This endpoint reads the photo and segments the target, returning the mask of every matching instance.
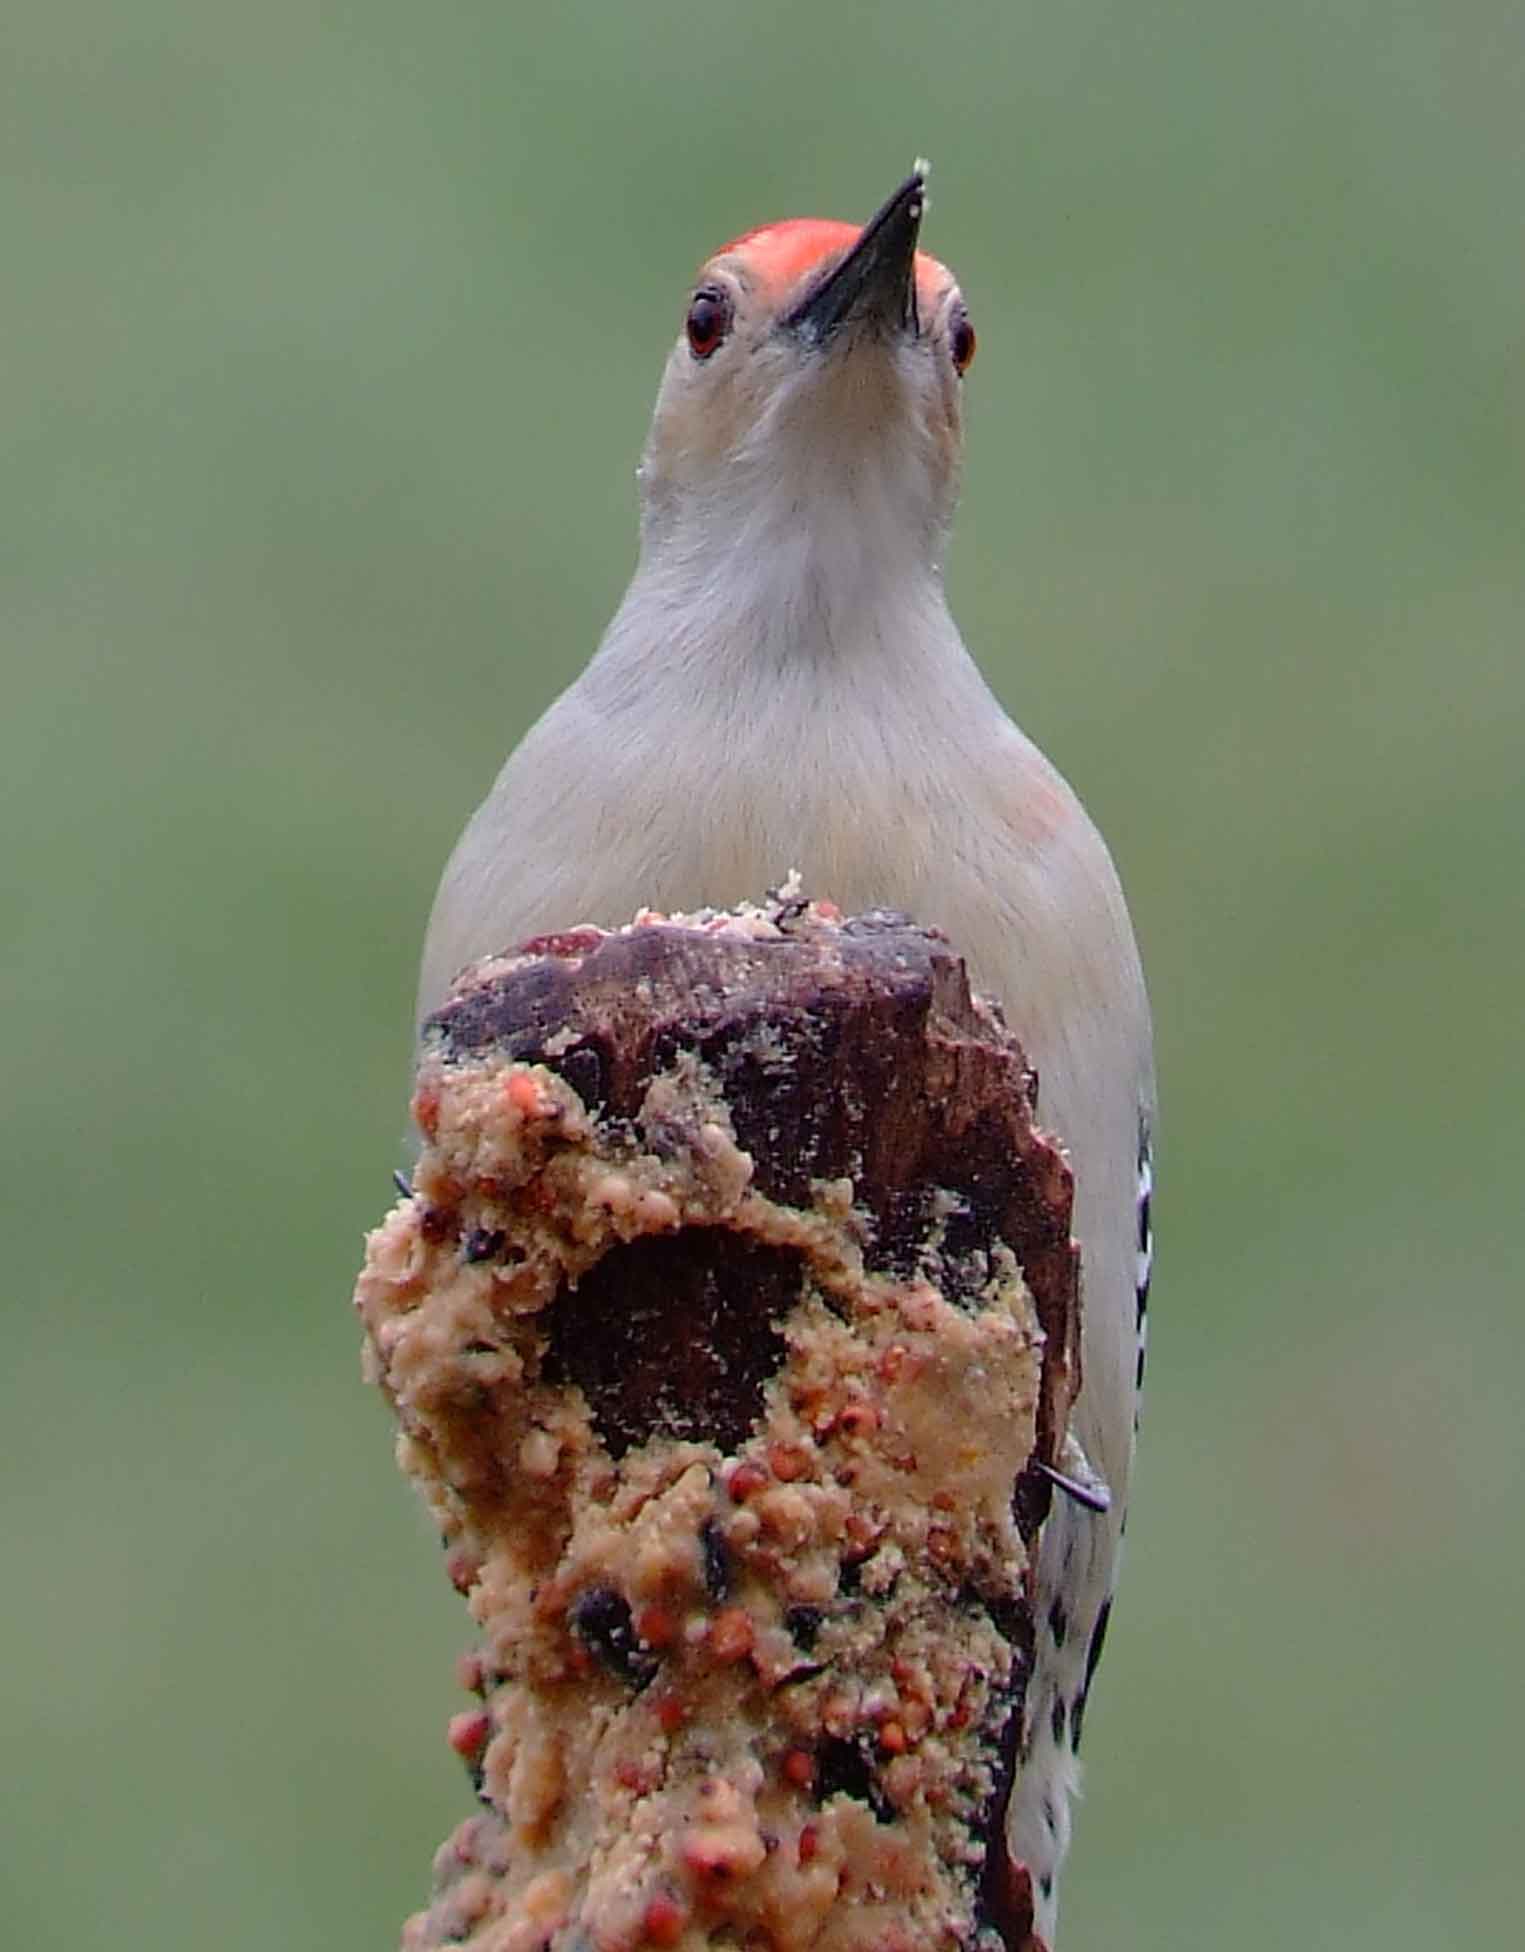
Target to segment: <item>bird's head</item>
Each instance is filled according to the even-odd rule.
[[[640,474],[646,537],[776,546],[781,527],[837,529],[920,545],[935,558],[954,503],[962,443],[960,386],[974,353],[974,334],[960,290],[946,267],[916,248],[925,202],[926,164],[920,164],[864,227],[820,219],[791,219],[746,232],[709,259],[698,276],[662,381]]]

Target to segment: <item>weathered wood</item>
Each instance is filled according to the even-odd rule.
[[[399,1415],[402,1460],[432,1505],[483,1638],[465,1670],[483,1705],[451,1724],[483,1803],[436,1859],[436,1899],[406,1930],[409,1947],[462,1942],[501,1952],[754,1944],[832,1952],[1025,1947],[1032,1926],[1025,1875],[1000,1842],[1033,1639],[1028,1566],[1078,1378],[1079,1322],[1069,1169],[1034,1121],[1035,1081],[1018,1046],[942,937],[896,918],[776,901],[765,909],[547,936],[470,971],[426,1028],[414,1108],[424,1141],[412,1193],[372,1237],[357,1294],[371,1368]]]

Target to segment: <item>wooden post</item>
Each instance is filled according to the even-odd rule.
[[[1034,1123],[1035,1079],[997,1012],[972,996],[954,947],[895,915],[842,919],[831,906],[778,897],[764,907],[547,936],[470,970],[426,1027],[413,1111],[424,1143],[411,1190],[372,1236],[357,1290],[369,1370],[397,1412],[400,1460],[432,1508],[480,1638],[461,1666],[474,1705],[450,1723],[480,1804],[436,1855],[433,1900],[403,1931],[412,1951],[461,1942],[488,1952],[636,1952],[643,1947],[777,1947],[782,1952],[1013,1952],[1031,1945],[1030,1886],[1002,1842],[1034,1634],[1029,1569],[1078,1376],[1077,1265],[1068,1166]]]

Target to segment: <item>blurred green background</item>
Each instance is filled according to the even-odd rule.
[[[1065,1888],[1066,1950],[1502,1945],[1519,1928],[1520,1272],[1525,664],[1525,21],[1515,0],[878,5],[111,5],[11,3],[0,64],[0,221],[6,241],[0,899],[5,1337],[0,1722],[10,1789],[0,1833],[0,1938],[33,1949],[389,1947],[468,1791],[442,1736],[466,1625],[359,1373],[347,1292],[400,1140],[414,961],[437,870],[506,748],[591,651],[633,557],[633,461],[692,267],[726,235],[778,214],[867,215],[919,151],[936,162],[928,245],[960,271],[980,334],[964,509],[949,571],[958,615],[1002,696],[1084,791],[1122,862],[1152,975],[1165,1109],[1153,1365],[1126,1587],[1088,1731],[1090,1787]]]

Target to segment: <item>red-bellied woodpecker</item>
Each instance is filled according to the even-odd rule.
[[[1036,1657],[1008,1833],[1013,1855],[1031,1869],[1041,1928],[1051,1936],[1086,1692],[1105,1630],[1132,1457],[1148,1275],[1152,1058],[1148,1006],[1128,912],[1109,852],[1070,787],[1003,712],[967,653],[945,601],[941,563],[960,470],[963,381],[976,345],[964,298],[949,271],[916,248],[925,199],[921,164],[865,227],[797,219],[746,232],[704,265],[667,364],[640,470],[641,549],[633,580],[594,660],[521,741],[455,850],[434,903],[422,970],[420,1007],[434,1008],[458,967],[522,937],[587,921],[615,927],[642,904],[669,909],[733,905],[798,870],[805,889],[850,911],[886,906],[946,928],[979,985],[1001,999],[1040,1076],[1039,1117],[1069,1150],[1084,1287],[1083,1388],[1074,1414],[1076,1487],[1056,1500],[1041,1543]],[[1092,1510],[1079,1495],[1092,1475],[1111,1490],[1110,1510]]]

